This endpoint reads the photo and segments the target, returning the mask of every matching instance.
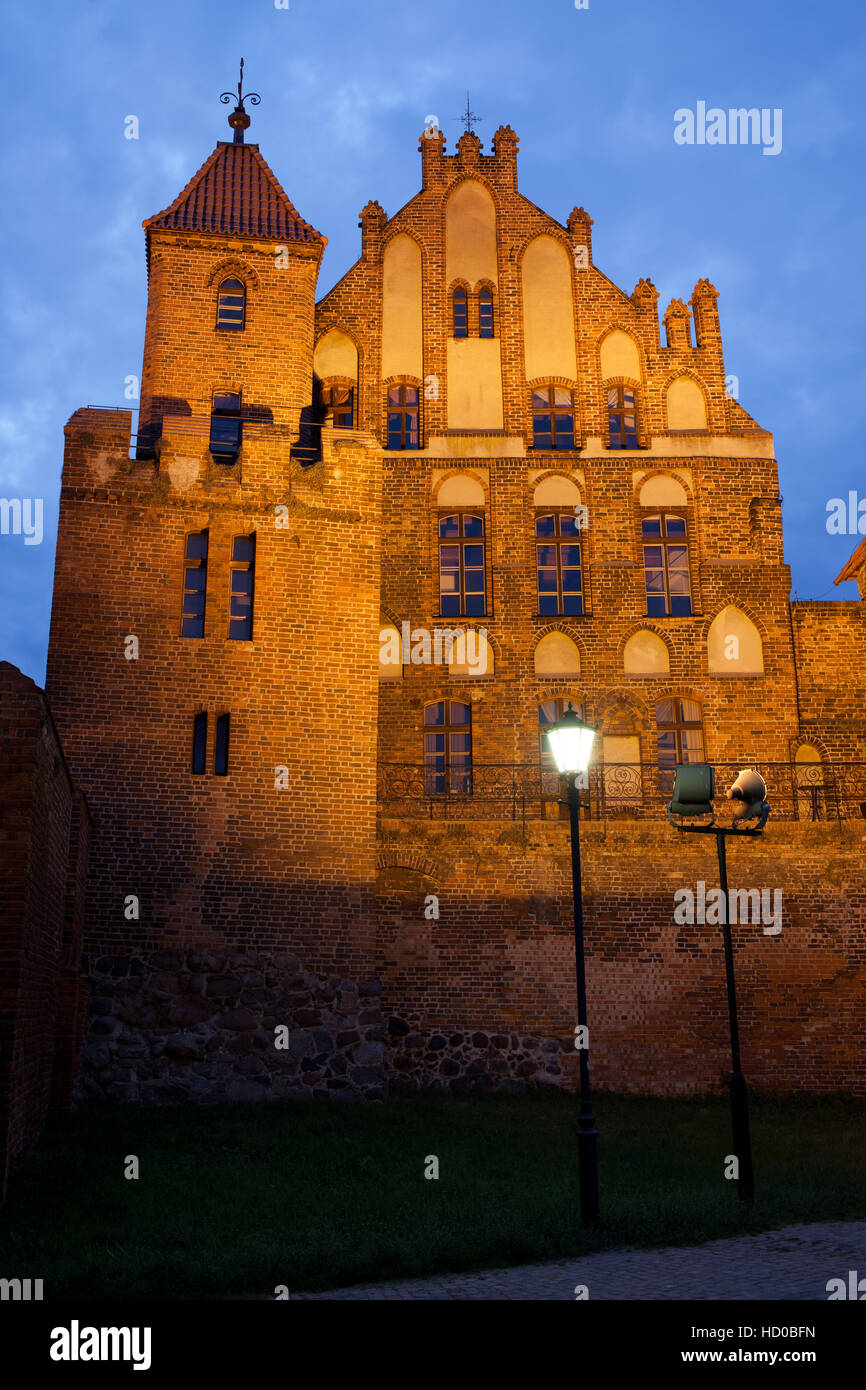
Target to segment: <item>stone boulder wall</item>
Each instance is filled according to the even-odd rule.
[[[320,1097],[382,1099],[386,1096],[384,1039],[386,1035],[380,1002],[381,986],[377,981],[360,983],[307,972],[293,955],[170,950],[138,955],[106,955],[83,963],[91,983],[90,1013],[77,1098],[152,1104]]]
[[[419,1012],[406,1015],[390,1015],[387,1026],[388,1072],[391,1086],[396,1090],[428,1089],[457,1091],[474,1090],[518,1093],[527,1090],[573,1088],[577,1067],[574,1038],[558,1039],[511,1033],[493,1033],[477,1029],[431,1029]]]

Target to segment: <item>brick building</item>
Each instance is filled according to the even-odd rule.
[[[10,1161],[34,1142],[49,1110],[69,1107],[85,1024],[87,985],[80,969],[85,884],[91,825],[86,800],[73,785],[43,692],[11,664],[0,661],[0,1200],[4,1197]]]
[[[390,219],[375,201],[361,212],[361,258],[318,304],[314,292],[325,238],[300,216],[245,131],[250,121],[239,101],[232,130],[170,206],[145,222],[149,292],[138,430],[127,411],[79,409],[67,424],[47,690],[72,770],[95,815],[84,946],[92,996],[84,1092],[133,1100],[381,1092],[388,1080],[447,1087],[572,1083],[574,1010],[568,842],[543,731],[571,701],[599,730],[586,807],[587,966],[596,1079],[616,1089],[682,1093],[722,1085],[726,1057],[723,969],[717,930],[673,926],[672,893],[713,868],[666,825],[663,808],[675,761],[712,761],[722,778],[747,764],[764,770],[775,812],[765,837],[738,850],[731,881],[784,889],[785,930],[771,938],[749,923],[736,929],[745,1051],[749,1078],[769,1088],[863,1089],[864,909],[866,610],[863,599],[791,603],[773,438],[728,394],[715,287],[704,279],[660,315],[651,279],[624,293],[595,265],[591,217],[579,206],[561,224],[518,192],[516,134],[500,126],[488,154],[468,131],[450,156],[435,126],[421,135],[421,191]]]

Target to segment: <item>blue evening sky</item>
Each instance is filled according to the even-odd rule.
[[[854,584],[832,584],[860,537],[827,534],[827,501],[866,487],[860,437],[838,428],[864,401],[864,98],[866,24],[860,0],[734,0],[712,5],[691,0],[593,0],[581,11],[569,0],[434,0],[288,0],[148,0],[147,4],[6,2],[4,101],[0,412],[0,497],[44,498],[44,541],[27,547],[22,536],[0,535],[0,655],[42,683],[47,645],[64,422],[80,404],[124,405],[124,379],[140,372],[146,292],[142,219],[168,205],[229,129],[219,93],[236,85],[239,55],[244,55],[249,87],[263,95],[249,133],[304,217],[329,236],[319,291],[328,289],[359,255],[358,211],[372,197],[391,215],[420,187],[418,138],[428,114],[436,114],[452,152],[468,87],[485,148],[499,123],[510,123],[520,137],[520,190],[562,222],[581,203],[594,219],[594,260],[627,293],[643,275],[658,285],[661,312],[674,295],[687,300],[699,276],[717,285],[727,371],[738,376],[740,402],[776,436],[788,560],[799,597],[857,598]],[[782,108],[782,153],[765,156],[759,146],[680,146],[673,139],[675,110],[708,106]],[[140,139],[123,138],[128,115],[139,117]]]

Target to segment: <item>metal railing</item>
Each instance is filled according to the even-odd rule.
[[[469,769],[460,766],[444,770],[433,765],[380,762],[378,766],[378,807],[382,816],[462,820],[473,819],[516,820],[561,819],[564,814],[560,776],[555,770],[535,764],[475,764]],[[773,819],[810,821],[847,820],[866,818],[866,762],[836,763],[756,762],[745,757],[735,762],[715,763],[717,811],[725,800],[725,793],[744,766],[754,767],[765,777]],[[674,770],[651,763],[596,763],[590,767],[582,802],[583,813],[590,820],[643,819],[664,820],[673,789]]]

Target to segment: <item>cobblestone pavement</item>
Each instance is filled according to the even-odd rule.
[[[291,1294],[292,1299],[325,1300],[574,1300],[576,1285],[587,1285],[589,1300],[674,1300],[683,1299],[732,1300],[827,1300],[827,1280],[841,1277],[847,1285],[850,1269],[866,1277],[866,1221],[799,1224],[756,1235],[716,1240],[700,1246],[640,1250],[625,1248],[582,1257],[480,1272],[366,1285],[321,1293]]]

